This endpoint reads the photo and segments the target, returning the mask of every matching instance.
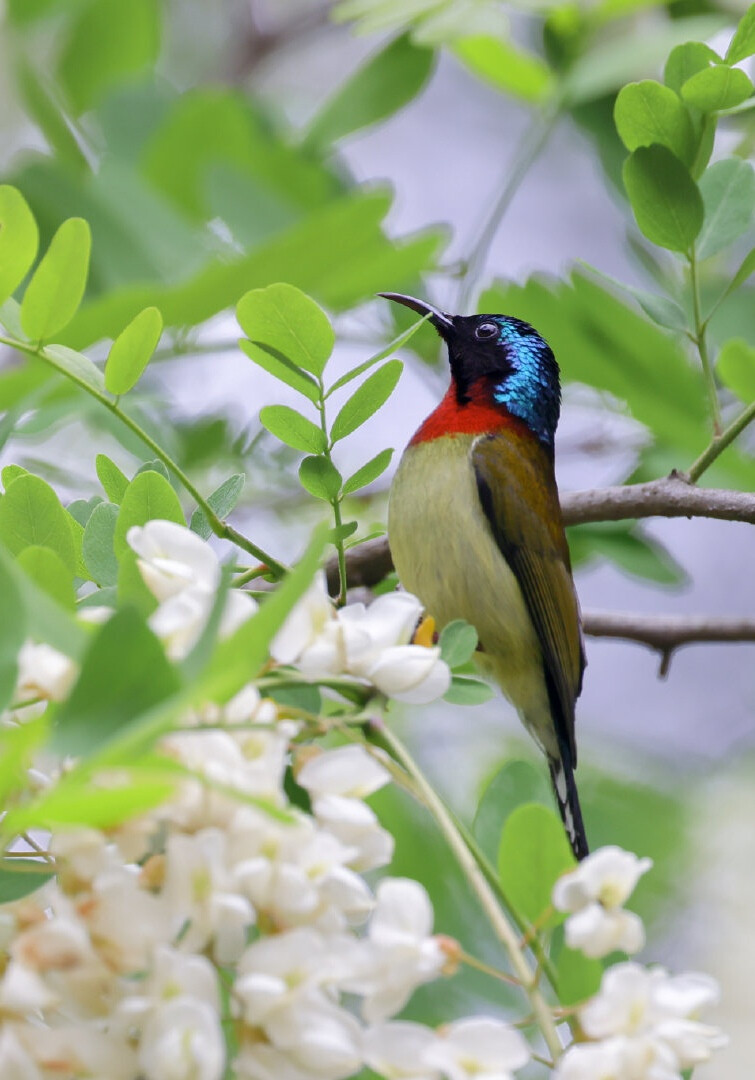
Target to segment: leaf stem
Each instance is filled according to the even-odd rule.
[[[706,333],[707,325],[702,315],[699,286],[698,265],[695,251],[693,246],[688,256],[690,275],[690,282],[694,324],[693,340],[697,348],[706,384],[715,436],[720,436],[722,429],[722,425],[720,408],[714,375],[708,351]]]
[[[459,311],[466,311],[473,303],[479,280],[483,273],[493,241],[510,206],[524,179],[546,145],[560,116],[561,96],[560,92],[544,107],[537,123],[528,125],[525,133],[520,142],[498,198],[482,226],[466,260],[466,267],[462,275],[456,306]]]
[[[204,513],[212,531],[219,538],[228,540],[264,564],[275,579],[280,579],[288,572],[288,568],[219,517],[182,469],[158,443],[132,418],[120,408],[117,399],[113,400],[105,392],[98,389],[85,379],[78,376],[42,348],[0,335],[0,344],[4,344],[26,354],[43,360],[110,411],[126,427],[141,440],[174,475]]]
[[[502,909],[494,892],[460,832],[452,816],[404,745],[387,726],[381,724],[380,729],[369,734],[376,736],[410,775],[426,807],[430,811],[476,896],[497,938],[508,954],[514,975],[528,998],[537,1024],[554,1061],[561,1057],[562,1047],[550,1008],[538,988],[537,973],[533,972],[520,946],[517,933]]]
[[[709,445],[690,467],[686,474],[691,482],[696,482],[718,457],[755,418],[755,402],[752,402],[732,423],[714,437]]]
[[[341,533],[342,524],[341,507],[341,491],[329,500],[332,509],[336,536],[334,543],[336,549],[339,575],[339,591],[336,603],[340,607],[345,605],[347,597],[347,576],[344,539]],[[331,453],[332,445],[328,429],[326,413],[326,403],[327,395],[322,378],[318,377],[319,398],[316,404],[320,418],[320,424],[325,442],[325,449],[322,456],[332,465],[332,458]]]

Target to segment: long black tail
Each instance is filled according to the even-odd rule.
[[[552,784],[562,820],[574,854],[579,861],[589,855],[589,850],[572,763],[571,754],[568,746],[563,746],[560,759],[549,757],[548,759]]]

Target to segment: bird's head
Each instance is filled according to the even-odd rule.
[[[422,300],[396,293],[379,294],[426,316],[447,344],[453,384],[458,404],[463,407],[471,401],[483,399],[524,421],[539,440],[551,449],[560,411],[560,386],[558,365],[548,344],[531,325],[516,318],[499,314],[482,314],[470,316],[451,315]]]

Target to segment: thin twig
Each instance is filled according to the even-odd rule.
[[[718,457],[755,418],[755,401],[746,407],[736,419],[721,432],[713,438],[710,444],[706,449],[696,460],[690,468],[687,474],[691,482],[696,482]]]
[[[272,576],[279,578],[284,576],[288,568],[219,517],[180,467],[160,445],[132,418],[120,408],[118,401],[99,389],[90,381],[65,366],[45,349],[10,337],[0,336],[0,344],[4,344],[21,352],[44,361],[111,412],[126,427],[144,443],[161,462],[171,471],[204,513],[212,531],[219,538],[228,540],[265,564]]]
[[[706,323],[703,318],[701,308],[697,258],[693,247],[688,257],[694,324],[694,333],[693,340],[696,345],[706,385],[712,419],[714,435],[719,437],[722,429],[720,405],[715,380],[707,346]]]

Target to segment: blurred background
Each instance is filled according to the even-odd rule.
[[[322,510],[298,488],[295,456],[260,428],[258,410],[269,402],[301,403],[239,352],[233,306],[246,289],[285,279],[312,293],[334,317],[339,333],[330,378],[377,351],[409,323],[373,294],[380,289],[414,292],[451,310],[492,309],[527,318],[547,336],[563,369],[564,406],[557,444],[558,477],[564,491],[654,477],[689,465],[710,439],[701,378],[680,337],[651,324],[627,294],[588,267],[633,286],[681,292],[674,260],[643,241],[633,224],[619,183],[623,149],[611,123],[614,94],[628,80],[659,76],[670,48],[693,39],[724,49],[744,5],[685,0],[665,5],[646,0],[501,5],[490,0],[353,0],[340,4],[292,0],[5,0],[0,47],[0,174],[21,189],[40,221],[43,247],[64,217],[83,215],[93,227],[93,257],[87,300],[63,339],[98,359],[132,315],[149,302],[161,308],[168,331],[135,400],[140,419],[208,492],[234,470],[248,475],[235,521],[256,541],[285,559],[295,558]],[[580,778],[593,845],[615,841],[656,859],[657,869],[637,895],[652,926],[646,958],[711,971],[723,985],[719,1021],[733,1042],[704,1076],[733,1080],[752,1076],[751,998],[755,951],[750,899],[755,871],[755,645],[691,646],[675,654],[664,679],[656,652],[623,642],[587,640],[588,668],[579,710]],[[582,608],[664,614],[752,615],[755,605],[755,545],[748,525],[696,519],[655,520],[569,530]],[[130,474],[146,456],[85,397],[7,353],[0,355],[0,464],[19,463],[46,477],[66,499],[89,498],[96,492],[95,452],[106,451]],[[478,708],[441,706],[398,717],[439,787],[469,819],[497,766],[512,757],[538,762],[509,706],[497,698]],[[445,390],[446,372],[434,334],[424,329],[403,352],[406,371],[394,397],[347,445],[349,471],[387,445],[399,452]],[[745,287],[718,310],[711,334],[755,341],[755,289]],[[707,484],[752,489],[755,468],[746,437],[704,478]],[[391,470],[351,506],[363,537],[382,530]],[[753,112],[743,112],[722,133],[714,153],[748,155],[755,144]],[[753,240],[706,264],[703,293],[715,297]],[[490,218],[512,175],[530,158],[498,229]],[[499,49],[467,51],[457,43],[471,32]],[[438,929],[455,932],[452,888],[448,912],[438,911]],[[417,870],[411,849],[399,847],[399,864]],[[568,102],[553,89],[569,80]],[[463,277],[471,255],[477,272]]]

